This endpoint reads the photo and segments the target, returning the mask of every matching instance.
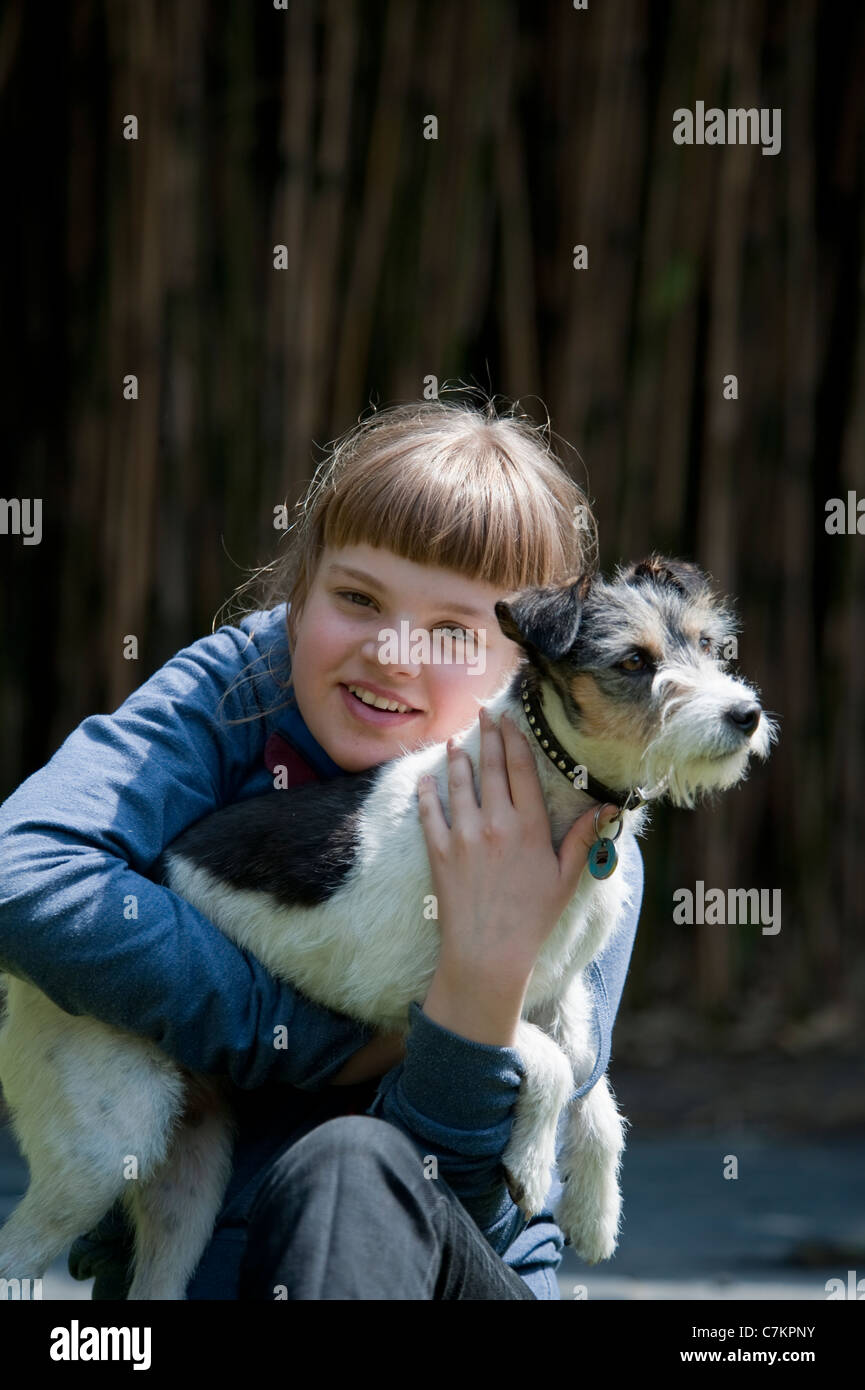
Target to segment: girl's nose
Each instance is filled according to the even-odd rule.
[[[411,640],[405,640],[405,634],[388,630],[384,636],[376,636],[363,644],[362,651],[365,658],[376,665],[383,674],[388,673],[415,676],[421,673],[424,667],[423,650],[420,643],[413,647]]]

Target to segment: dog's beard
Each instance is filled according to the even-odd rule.
[[[646,748],[641,762],[639,782],[654,785],[665,779],[664,796],[676,805],[691,809],[701,797],[730,788],[747,777],[752,755],[765,760],[778,736],[777,724],[763,713],[756,730],[747,739],[726,722],[723,712],[737,702],[756,702],[755,692],[743,683],[716,670],[705,672],[669,667],[659,671],[653,683],[653,694],[663,697],[671,689],[660,708],[660,728]]]

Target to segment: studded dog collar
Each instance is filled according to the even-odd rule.
[[[638,808],[650,798],[642,788],[637,787],[624,791],[610,789],[589,774],[584,765],[578,764],[565,751],[558,748],[558,741],[544,718],[539,700],[528,692],[528,681],[525,677],[521,683],[521,699],[530,726],[542,748],[554,764],[573,785],[579,773],[579,786],[585,788],[594,799],[617,806],[621,813]]]

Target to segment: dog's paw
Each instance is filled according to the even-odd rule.
[[[502,1158],[507,1184],[516,1203],[528,1218],[543,1210],[545,1201],[550,1185],[552,1167],[556,1160],[555,1139],[555,1129],[542,1129],[528,1137],[517,1135],[516,1128]]]
[[[522,1210],[525,1199],[525,1190],[521,1182],[505,1168],[504,1173],[506,1185],[512,1199],[517,1206]]]
[[[578,1257],[588,1264],[594,1265],[610,1258],[617,1248],[621,1204],[618,1189],[604,1202],[587,1208],[585,1200],[581,1200],[576,1188],[569,1192],[572,1185],[565,1181],[562,1194],[554,1209],[554,1218]]]
[[[529,1167],[522,1167],[519,1174],[503,1163],[506,1185],[514,1202],[529,1221],[542,1210],[547,1187],[540,1175]]]

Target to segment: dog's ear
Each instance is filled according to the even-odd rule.
[[[559,660],[574,646],[579,628],[584,601],[591,583],[591,576],[583,575],[562,584],[528,588],[509,601],[501,600],[495,604],[495,613],[503,634],[522,647],[532,659],[544,658],[554,662]]]
[[[694,596],[709,585],[708,576],[696,565],[691,562],[668,558],[654,553],[644,560],[632,565],[622,576],[627,583],[636,584],[648,581],[656,584],[674,587],[687,596]]]

